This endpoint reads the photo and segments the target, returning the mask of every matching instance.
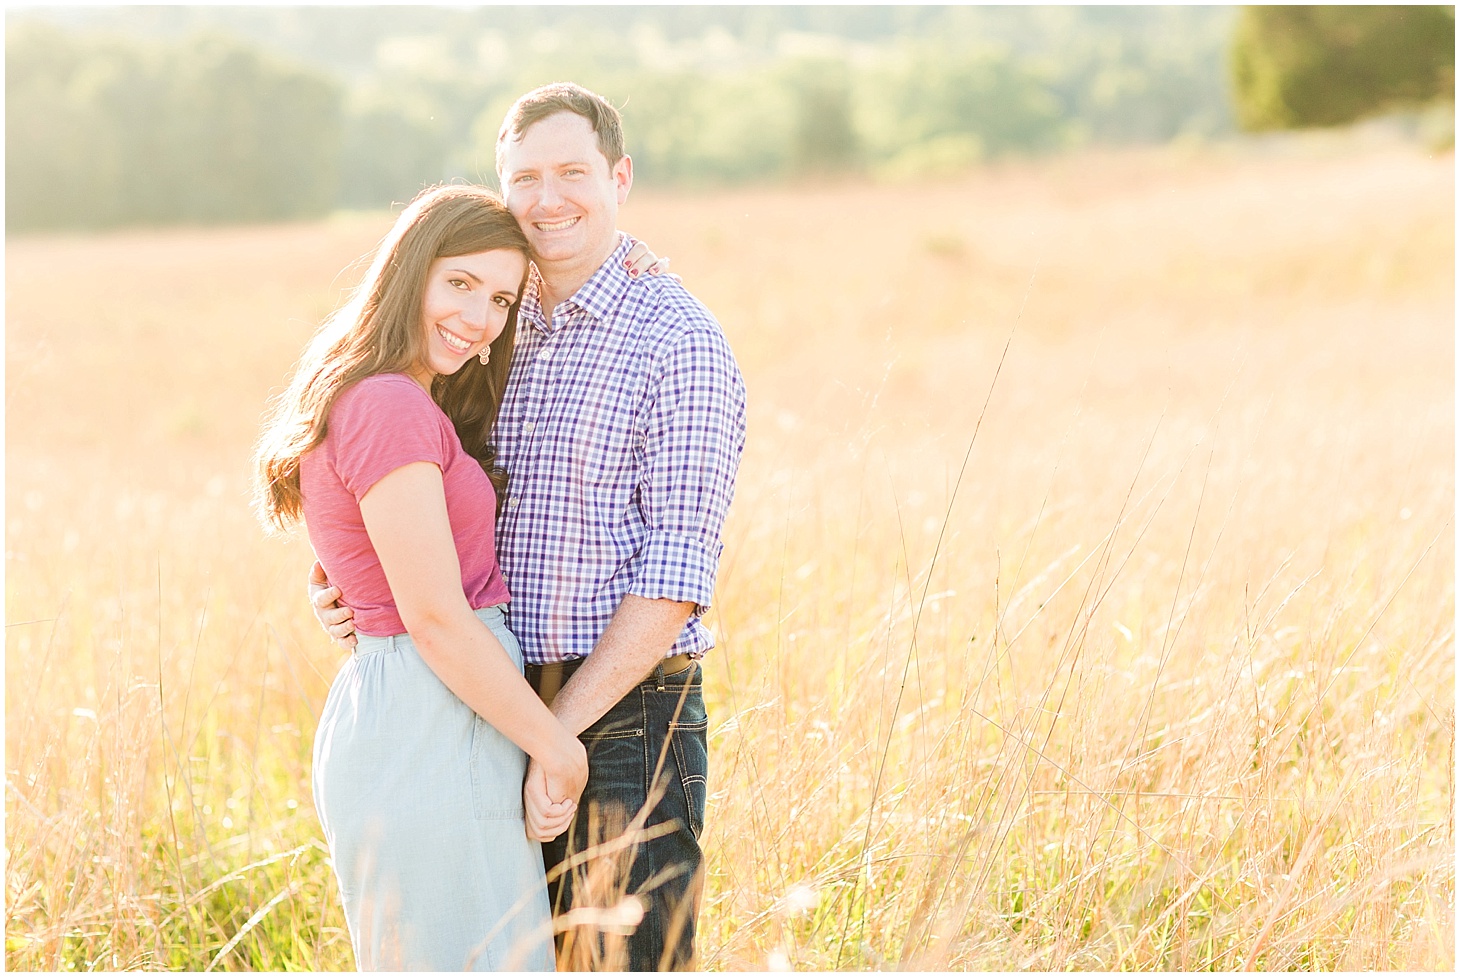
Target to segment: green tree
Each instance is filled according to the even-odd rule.
[[[107,117],[104,106],[109,92],[136,74],[137,66],[127,45],[78,43],[68,32],[39,23],[22,23],[6,31],[6,216],[9,229],[73,226],[114,222],[107,205],[119,200],[125,176],[117,129]]]
[[[780,175],[788,169],[794,111],[790,92],[769,69],[725,77],[692,71],[640,73],[626,80],[627,99],[623,109],[629,153],[634,157],[636,177],[652,183],[704,186]]]
[[[838,172],[853,169],[859,163],[859,143],[853,124],[852,76],[849,66],[841,59],[821,57],[802,59],[791,63],[784,73],[794,107],[791,152],[792,165],[799,171],[814,173]]]
[[[441,121],[423,99],[405,97],[377,87],[353,92],[344,114],[338,202],[347,207],[372,208],[409,200],[425,186],[444,180],[450,137]]]
[[[1248,130],[1280,129],[1340,125],[1395,107],[1454,97],[1455,8],[1430,6],[1263,6],[1244,8],[1236,26],[1231,53],[1231,66],[1238,120]]]
[[[6,97],[7,227],[12,230],[107,227],[139,223],[250,221],[319,216],[335,205],[341,93],[337,84],[314,71],[278,61],[247,44],[222,35],[196,36],[172,45],[117,36],[76,35],[39,24],[15,24],[6,34]]]
[[[1042,77],[1000,47],[936,42],[906,42],[889,58],[866,74],[862,87],[860,127],[882,173],[899,175],[958,170],[982,159],[1012,153],[1030,153],[1057,147],[1064,138],[1065,123],[1059,103]]]
[[[170,91],[156,124],[165,132],[168,168],[173,171],[170,219],[200,222],[279,219],[317,216],[328,212],[335,200],[342,92],[334,82],[312,71],[275,60],[252,47],[220,34],[193,37],[176,49],[169,71]]]

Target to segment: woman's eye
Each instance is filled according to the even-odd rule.
[[[501,307],[505,309],[510,307],[512,303],[512,300],[504,296],[496,296],[495,299],[496,303]]]
[[[464,281],[460,279],[452,279],[448,281],[451,286],[464,290],[469,289],[469,285]]]

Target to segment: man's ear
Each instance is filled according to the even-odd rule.
[[[617,203],[621,205],[625,203],[633,182],[633,175],[632,160],[630,156],[624,155],[613,168],[612,173],[616,188]]]

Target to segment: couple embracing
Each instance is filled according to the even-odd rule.
[[[426,190],[404,210],[351,299],[320,328],[267,422],[258,453],[261,512],[276,527],[302,519],[319,562],[311,579],[316,615],[352,652],[330,689],[314,742],[314,798],[333,860],[358,967],[385,970],[554,969],[554,921],[560,945],[605,897],[589,874],[596,853],[621,866],[616,886],[644,907],[619,965],[638,971],[692,966],[707,772],[706,722],[699,660],[714,642],[700,620],[711,600],[725,518],[745,437],[744,383],[716,319],[615,224],[633,181],[618,113],[606,100],[573,84],[553,84],[524,95],[509,110],[498,136],[496,166],[503,194],[459,184]]]

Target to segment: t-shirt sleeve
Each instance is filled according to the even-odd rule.
[[[447,457],[441,414],[427,393],[409,379],[390,376],[378,376],[364,379],[342,395],[331,410],[327,435],[333,443],[333,463],[340,480],[357,502],[385,475],[408,464],[425,461],[444,469]]]

